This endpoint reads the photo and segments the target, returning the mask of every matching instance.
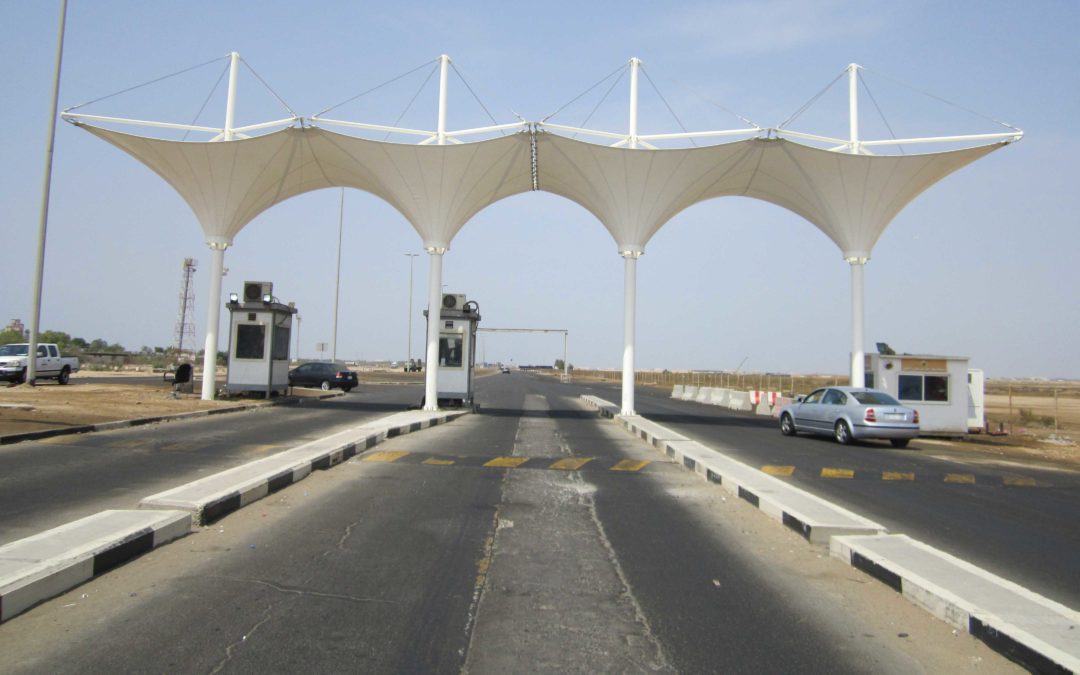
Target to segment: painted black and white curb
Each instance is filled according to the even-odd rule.
[[[43,601],[60,594],[140,555],[190,532],[192,519],[190,513],[179,511],[110,510],[93,515],[0,547],[0,621],[5,621]]]

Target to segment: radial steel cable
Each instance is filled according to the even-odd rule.
[[[67,108],[62,112],[70,112],[79,108],[130,92],[135,90],[206,66],[222,59],[228,59],[229,55],[226,55],[176,72],[171,74],[156,78],[147,82],[124,89],[120,91]]]
[[[392,125],[396,127],[408,112],[416,100],[433,76],[437,69],[431,69],[427,76],[414,93],[412,97]],[[387,131],[383,137],[383,141],[388,140],[392,133],[391,131]]]
[[[916,87],[880,71],[864,68],[867,72],[871,72],[878,76],[882,77],[911,90],[950,106],[1012,130],[1020,132],[1022,130],[1015,126],[952,102],[939,96]]]
[[[892,139],[896,140],[897,136],[890,125],[881,108],[877,102],[861,73],[857,74],[859,80],[878,113],[889,132]],[[897,147],[901,154],[906,154],[902,145],[898,145]]]
[[[542,123],[547,121],[561,112],[567,107],[571,105],[583,97],[610,78],[616,75],[625,72],[627,66],[624,64],[575,97],[552,113],[543,118],[540,122]]]
[[[278,101],[293,117],[299,117],[283,99],[268,84],[242,56],[240,60],[248,69]]]
[[[490,112],[469,84],[463,75],[453,62],[449,64],[466,88],[494,125],[498,125],[498,122]],[[505,135],[505,131],[500,131],[501,135]]]
[[[430,60],[411,70],[384,82],[363,92],[321,111],[311,117],[318,117],[328,112],[362,97],[392,83],[408,76],[430,65],[434,64],[434,68],[438,67],[439,59]]]
[[[840,74],[800,108],[795,113],[782,123],[775,128],[781,130],[796,119],[809,108],[837,82],[848,72],[845,68]]]
[[[229,65],[226,64],[204,101],[201,107],[192,120],[189,126],[195,126],[197,121],[201,116],[229,69]],[[191,131],[190,129],[185,131],[181,138],[182,141],[186,141]]]
[[[685,133],[689,133],[686,127],[663,95],[648,74],[644,66],[640,66],[640,70],[645,77],[676,122],[681,130]],[[692,137],[688,139],[694,147],[698,147],[697,144]]]

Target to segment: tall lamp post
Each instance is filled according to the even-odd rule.
[[[301,338],[300,340],[301,319],[301,315],[297,312],[296,317],[296,358],[299,363],[301,358],[300,354]]]
[[[414,260],[419,254],[406,253],[405,256],[409,258],[410,264],[409,286],[408,305],[408,318],[407,341],[407,363],[411,365],[412,361],[411,352],[412,324],[413,298],[413,270]]]

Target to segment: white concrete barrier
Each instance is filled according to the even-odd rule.
[[[682,400],[695,400],[698,392],[699,387],[694,385],[686,385],[683,391]]]
[[[672,388],[671,398],[678,399],[682,398],[684,390],[684,385],[674,385],[673,390]]]
[[[731,391],[728,404],[729,409],[737,411],[752,411],[753,409],[749,392],[737,391]]]
[[[697,395],[694,400],[700,403],[708,403],[709,401],[712,389],[711,387],[700,387],[698,391]]]
[[[712,405],[721,406],[726,405],[728,394],[728,390],[721,388],[712,388],[710,391],[710,396],[708,403]]]

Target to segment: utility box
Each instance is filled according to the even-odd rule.
[[[225,390],[227,394],[262,392],[266,398],[279,394],[286,394],[289,386],[288,377],[290,359],[291,325],[296,310],[293,306],[280,303],[272,296],[272,285],[266,282],[246,282],[243,298],[234,293],[227,304],[230,314],[230,324],[227,377]]]
[[[969,357],[904,354],[879,354],[866,355],[866,386],[887,392],[907,406],[918,410],[920,419],[920,433],[928,435],[951,435],[968,433],[973,415],[982,416],[974,410],[971,386],[977,383],[981,403],[982,386],[981,371],[968,370]],[[972,378],[968,375],[973,372],[978,372],[980,377]]]
[[[476,337],[480,317],[478,303],[466,300],[465,294],[443,294],[439,323],[438,390],[438,405],[472,406],[473,402]],[[431,320],[426,309],[424,314]]]

